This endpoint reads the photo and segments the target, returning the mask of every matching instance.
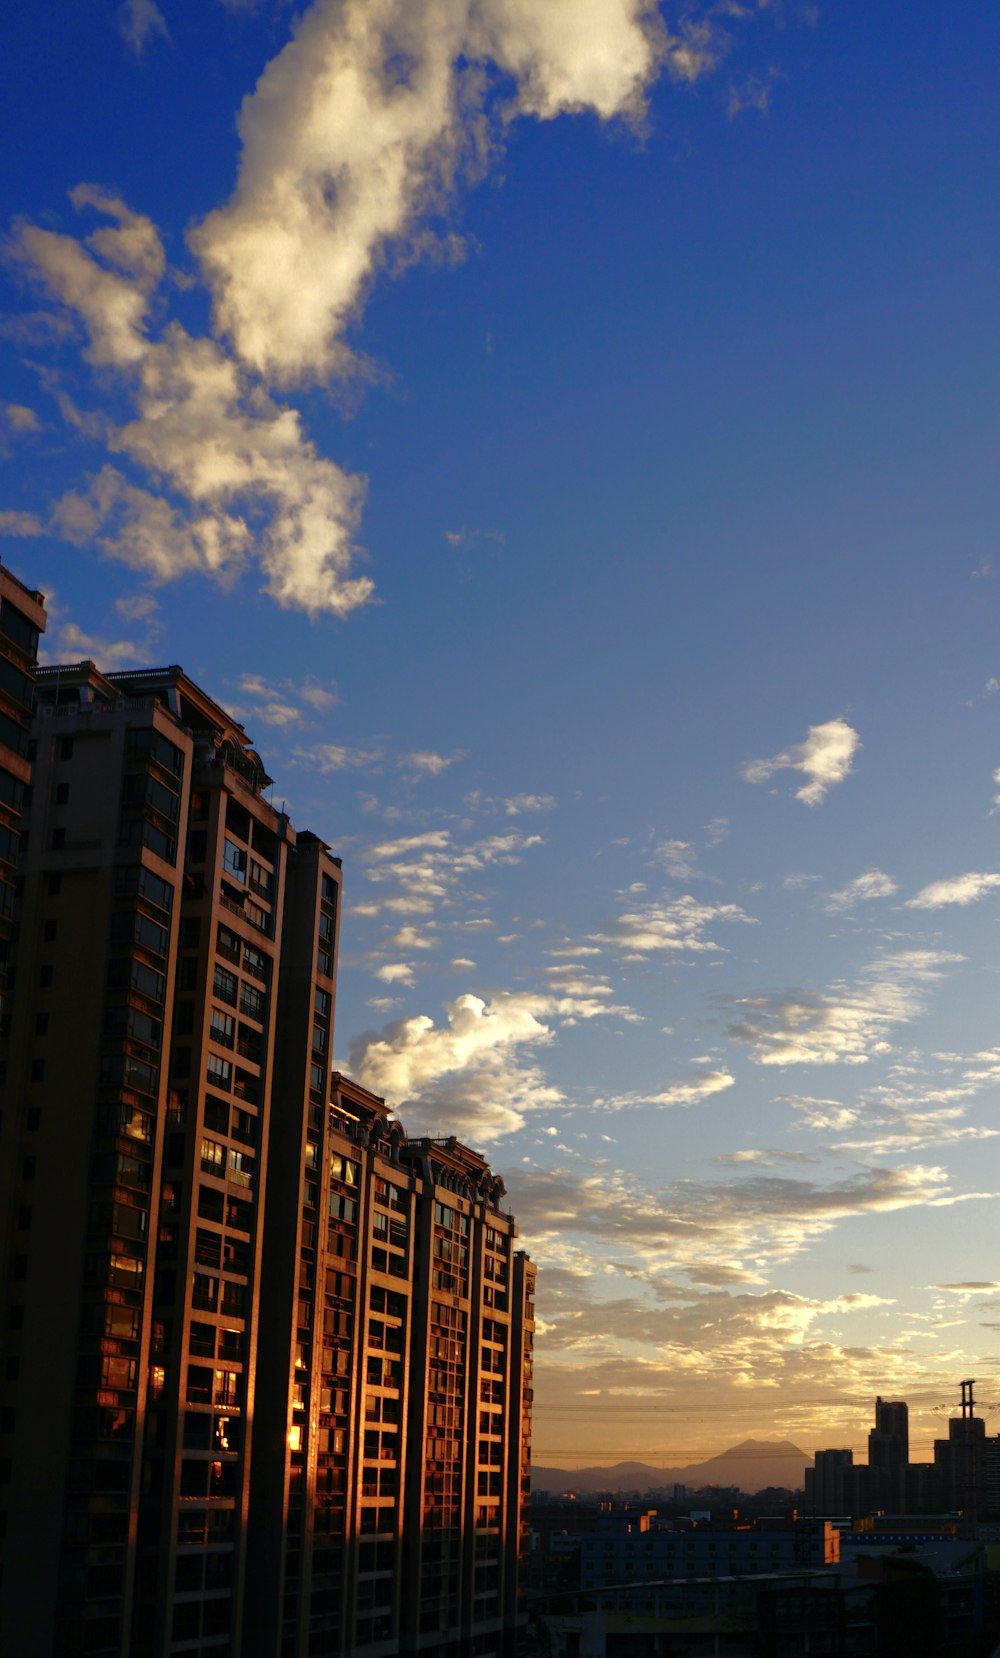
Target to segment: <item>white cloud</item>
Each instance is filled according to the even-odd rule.
[[[694,850],[690,842],[673,839],[658,843],[654,850],[654,854],[664,865],[670,877],[679,880],[689,879],[699,874],[694,860],[691,855]]]
[[[339,694],[335,685],[322,686],[312,682],[306,682],[300,689],[300,697],[311,707],[318,712],[326,711],[336,705],[339,700]]]
[[[420,931],[412,925],[408,924],[400,928],[389,941],[389,946],[399,951],[418,950],[428,950],[434,948],[437,941],[433,936]]]
[[[810,806],[820,804],[832,786],[842,781],[851,773],[853,757],[860,744],[859,734],[841,717],[808,728],[806,739],[768,759],[751,760],[744,765],[741,774],[746,781],[754,783],[767,781],[780,770],[793,769],[804,774],[809,780],[796,790],[796,798]]]
[[[548,812],[556,806],[555,797],[549,794],[533,793],[520,793],[509,796],[493,796],[476,789],[465,796],[465,803],[470,809],[509,816],[515,816],[525,813]]]
[[[451,547],[458,549],[469,549],[484,541],[489,541],[502,545],[506,539],[502,532],[491,531],[480,528],[471,528],[463,525],[459,530],[445,531],[445,538]]]
[[[730,1037],[750,1044],[753,1060],[762,1065],[841,1063],[860,1064],[891,1049],[890,1035],[895,1025],[908,1022],[924,1009],[924,993],[938,981],[946,967],[964,960],[960,955],[939,951],[909,950],[886,955],[868,965],[853,988],[839,983],[825,993],[791,992],[781,996],[753,996],[737,1000],[743,1016],[729,1027]]]
[[[907,901],[906,908],[932,909],[949,905],[965,906],[978,901],[989,893],[1000,887],[1000,873],[983,873],[972,872],[932,882]]]
[[[463,751],[456,751],[448,757],[429,750],[417,750],[401,756],[397,763],[417,776],[438,776],[465,756]]]
[[[41,654],[44,660],[68,662],[92,660],[104,671],[113,671],[151,661],[154,635],[142,642],[129,639],[110,639],[86,632],[72,621],[62,623],[55,635],[48,639]]]
[[[316,766],[323,774],[349,769],[369,769],[377,765],[383,757],[378,750],[356,749],[346,745],[327,743],[316,743],[309,747],[297,746],[291,750],[292,757],[298,761]]]
[[[132,51],[139,56],[155,37],[170,39],[165,18],[154,0],[125,0],[118,12],[118,24],[121,34]]]
[[[614,945],[631,959],[661,952],[720,952],[722,947],[706,936],[706,930],[714,924],[740,922],[754,925],[757,918],[747,915],[738,905],[701,903],[689,894],[678,898],[654,902],[642,909],[624,914],[611,923],[606,932],[591,935],[598,943]]]
[[[827,901],[828,907],[834,910],[849,909],[859,902],[864,902],[894,895],[897,891],[897,885],[891,876],[877,869],[872,869],[855,878],[839,890],[828,894]]]
[[[388,0],[376,7],[367,0],[317,0],[284,50],[270,63],[239,117],[243,149],[236,192],[228,205],[204,219],[190,238],[215,295],[217,323],[248,365],[279,383],[301,382],[347,371],[354,361],[343,337],[377,271],[391,261],[399,268],[432,244],[419,225],[427,212],[446,201],[461,176],[481,170],[490,144],[490,99],[497,85],[488,63],[514,86],[501,111],[506,121],[518,114],[544,119],[588,109],[604,119],[641,116],[646,90],[665,56],[680,74],[693,75],[710,65],[709,45],[667,38],[648,0],[565,0],[557,7],[525,5],[518,0],[427,0],[424,5]]]
[[[386,984],[401,984],[408,988],[412,988],[415,983],[414,970],[412,965],[404,963],[389,963],[378,967],[375,972],[375,977]]]
[[[446,1023],[438,1026],[427,1014],[410,1017],[358,1038],[352,1045],[349,1058],[352,1073],[365,1086],[385,1098],[399,1112],[405,1124],[433,1124],[436,1131],[469,1134],[481,1140],[493,1139],[522,1127],[527,1112],[566,1103],[561,1092],[547,1082],[533,1062],[524,1063],[519,1052],[552,1042],[556,1025],[620,1012],[598,995],[561,992],[545,995],[501,991],[488,1000],[467,993],[445,1004]]]
[[[648,1093],[634,1092],[595,1100],[595,1106],[615,1110],[644,1105],[671,1107],[696,1104],[717,1093],[727,1090],[735,1084],[735,1078],[726,1070],[717,1069],[704,1072],[687,1081],[673,1083],[661,1091]]]
[[[18,404],[8,403],[1,406],[3,421],[11,431],[19,434],[31,432],[36,433],[42,429],[37,413],[29,407]]]
[[[901,1168],[865,1167],[832,1184],[762,1172],[723,1182],[676,1181],[657,1190],[620,1171],[604,1171],[580,1177],[557,1170],[542,1170],[511,1176],[512,1202],[528,1246],[558,1265],[560,1254],[575,1238],[613,1247],[623,1258],[633,1260],[643,1276],[682,1271],[699,1280],[707,1268],[738,1272],[745,1280],[759,1278],[766,1264],[789,1260],[846,1218],[867,1213],[889,1213],[914,1207],[949,1205],[986,1194],[953,1193],[944,1168],[917,1164]]]
[[[158,602],[153,595],[146,593],[123,595],[115,600],[115,609],[124,619],[132,621],[151,621],[157,617],[159,610]]]
[[[507,866],[519,863],[525,851],[541,844],[541,837],[511,833],[493,836],[463,845],[457,843],[449,829],[438,829],[373,844],[364,852],[365,874],[375,884],[396,883],[408,899],[439,900],[446,899],[463,879],[495,866]]]
[[[89,480],[89,488],[64,495],[52,514],[52,529],[77,544],[94,541],[103,551],[164,581],[198,570],[220,579],[234,574],[252,555],[260,560],[269,594],[281,605],[343,616],[372,597],[372,579],[351,575],[354,536],[365,485],[319,455],[303,432],[298,411],[276,404],[259,385],[251,385],[215,341],[191,336],[179,323],[169,322],[156,339],[149,332],[150,302],[166,268],[162,245],[153,223],[94,186],[80,186],[71,196],[77,209],[94,208],[112,223],[100,226],[84,242],[21,222],[14,230],[12,253],[87,330],[86,358],[93,367],[115,373],[134,401],[136,418],[105,433],[109,452],[126,458],[174,496],[150,493],[109,463]]]
[[[35,513],[13,509],[0,510],[0,534],[22,538],[31,538],[44,534],[45,527],[41,520]]]

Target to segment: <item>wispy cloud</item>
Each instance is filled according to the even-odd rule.
[[[33,512],[10,509],[0,510],[0,534],[20,538],[31,538],[40,536],[45,533],[45,526],[40,518]]]
[[[41,423],[35,410],[25,405],[7,403],[0,406],[0,421],[10,432],[17,434],[38,433],[41,429]]]
[[[465,803],[471,810],[510,816],[516,816],[527,813],[543,813],[552,810],[557,802],[552,794],[523,792],[507,796],[494,796],[479,790],[473,790],[464,797]]]
[[[654,848],[654,855],[664,866],[668,875],[673,879],[684,880],[692,878],[700,874],[693,856],[694,849],[691,843],[675,839],[660,841]]]
[[[595,1106],[616,1110],[645,1105],[669,1107],[678,1106],[687,1106],[701,1102],[714,1095],[727,1090],[735,1084],[735,1078],[725,1068],[705,1071],[685,1081],[677,1081],[658,1091],[642,1092],[632,1092],[595,1100]]]
[[[436,777],[464,758],[464,751],[456,750],[450,755],[443,755],[430,750],[417,750],[400,756],[398,764],[415,778],[426,776]]]
[[[844,910],[852,908],[858,903],[893,896],[898,890],[897,885],[892,877],[877,869],[871,869],[850,881],[842,888],[827,895],[827,906],[833,910]]]
[[[296,761],[312,765],[324,773],[346,770],[367,770],[379,765],[383,757],[381,751],[353,748],[347,745],[321,742],[307,746],[297,745],[290,752]]]
[[[819,805],[832,787],[851,774],[853,758],[860,744],[859,734],[843,719],[839,718],[808,728],[806,739],[768,759],[751,760],[745,764],[741,774],[746,781],[753,783],[766,782],[780,770],[791,769],[803,773],[808,781],[796,790],[796,798],[809,806]]]
[[[169,39],[169,31],[163,14],[153,0],[125,0],[118,10],[118,25],[125,42],[136,56],[140,56],[155,38]]]
[[[932,882],[923,888],[912,898],[906,901],[906,908],[933,909],[950,905],[965,906],[978,901],[1000,887],[1000,873],[986,872],[972,872]]]
[[[742,1016],[728,1028],[731,1038],[750,1044],[752,1058],[760,1065],[844,1063],[860,1064],[891,1049],[890,1035],[896,1025],[908,1022],[923,1010],[926,992],[938,982],[946,968],[965,959],[960,955],[941,951],[909,950],[887,954],[870,964],[852,987],[840,983],[824,993],[790,992],[780,996],[756,996],[741,998],[735,1004]]]
[[[693,952],[721,952],[723,948],[706,935],[708,929],[718,924],[740,923],[755,924],[756,920],[736,905],[702,903],[689,894],[673,899],[665,899],[621,915],[602,932],[591,935],[597,942],[614,946],[625,953],[627,959],[636,959],[651,954]]]

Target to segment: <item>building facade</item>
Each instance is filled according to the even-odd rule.
[[[105,675],[86,663],[38,671],[32,793],[21,846],[15,966],[0,1056],[5,1067],[0,1163],[12,1174],[2,1217],[8,1262],[3,1313],[0,1625],[8,1658],[164,1658],[168,1655],[386,1654],[402,1649],[499,1654],[513,1634],[531,1323],[530,1268],[512,1249],[516,1230],[485,1163],[461,1146],[408,1140],[380,1101],[331,1072],[341,881],[339,860],[268,802],[269,778],[241,727],[178,668]],[[497,1398],[485,1401],[488,1355],[497,1357]]]

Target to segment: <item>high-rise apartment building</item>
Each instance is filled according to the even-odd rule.
[[[480,1157],[455,1141],[408,1140],[381,1100],[335,1073],[328,1110],[313,1117],[297,1160],[289,1154],[283,1174],[293,1200],[280,1206],[291,1225],[299,1217],[292,1282],[264,1273],[262,1323],[276,1345],[274,1367],[258,1367],[257,1432],[266,1418],[270,1443],[287,1446],[284,1457],[255,1460],[250,1523],[251,1580],[246,1652],[298,1658],[325,1653],[432,1654],[443,1658],[511,1652],[517,1623],[517,1565],[529,1483],[534,1278],[531,1264],[514,1246],[516,1226],[501,1206],[503,1187]],[[276,1533],[286,1537],[280,1556],[271,1545]]]
[[[298,833],[266,797],[270,780],[241,727],[177,668],[105,675],[86,663],[38,672],[33,789],[22,841],[14,976],[0,1044],[5,1071],[0,1162],[12,1175],[2,1219],[8,1255],[0,1384],[0,1621],[7,1658],[152,1658],[262,1654],[502,1653],[512,1640],[530,1397],[531,1266],[512,1249],[516,1230],[484,1161],[454,1142],[410,1141],[380,1101],[330,1071],[341,885],[339,862],[314,834]]]
[[[34,705],[34,673],[40,636],[46,624],[43,595],[25,587],[10,571],[0,565],[0,1000],[5,990],[13,918],[21,815],[25,792],[30,784],[31,769],[28,753]]]
[[[31,787],[30,743],[34,706],[34,679],[39,639],[46,622],[43,595],[25,587],[10,571],[0,565],[0,1032],[9,1018],[8,991],[12,951],[15,940],[15,919],[22,812]],[[0,1154],[0,1218],[11,1212],[16,1168],[9,1158]],[[10,1234],[0,1224],[0,1285],[7,1281],[9,1269]],[[4,1465],[4,1419],[0,1414],[0,1475]],[[5,1144],[0,1138],[0,1153]]]

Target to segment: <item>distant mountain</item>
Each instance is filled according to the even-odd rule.
[[[795,1490],[803,1488],[805,1467],[813,1467],[813,1459],[790,1442],[749,1439],[706,1461],[677,1468],[658,1468],[639,1462],[623,1462],[610,1466],[568,1470],[534,1465],[532,1472],[533,1489],[592,1495],[604,1492],[647,1492],[682,1483],[692,1490],[711,1485],[735,1487],[750,1494],[770,1485]]]

